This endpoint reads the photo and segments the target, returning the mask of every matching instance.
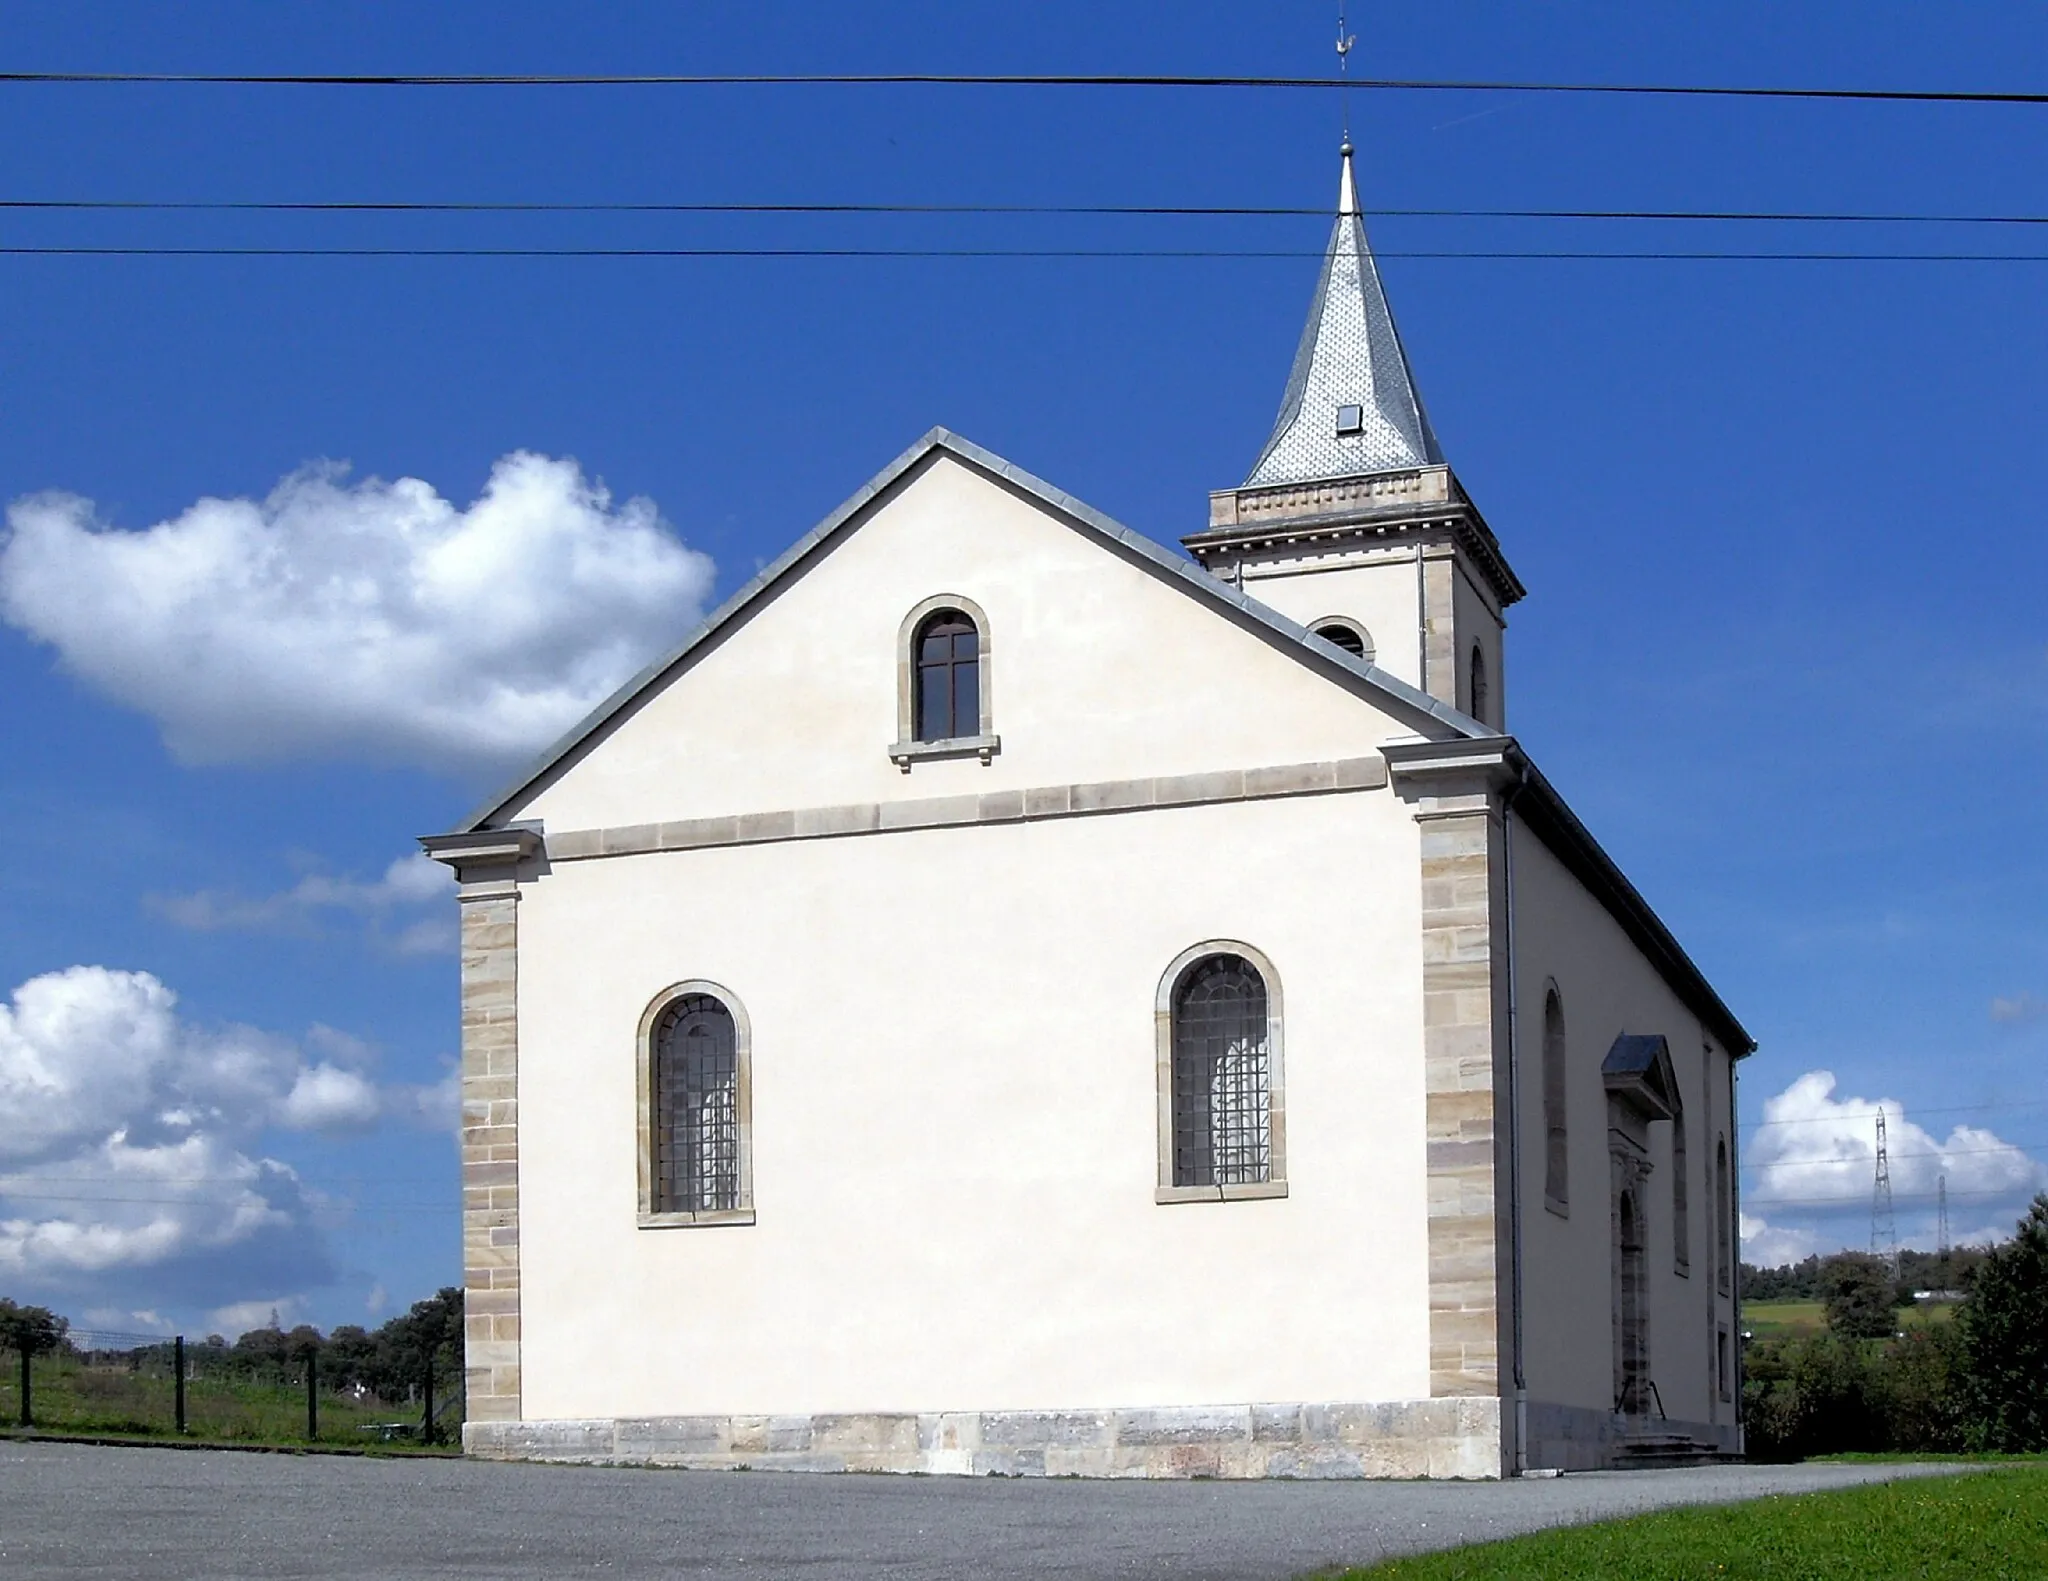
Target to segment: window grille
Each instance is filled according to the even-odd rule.
[[[1690,1272],[1689,1180],[1688,1146],[1684,1111],[1681,1103],[1674,1102],[1672,1139],[1673,1247],[1675,1268],[1682,1273]]]
[[[1717,1140],[1715,1163],[1716,1269],[1717,1287],[1726,1294],[1731,1289],[1731,1228],[1734,1212],[1731,1190],[1728,1145],[1724,1136]]]
[[[734,1018],[726,1006],[711,995],[689,993],[667,1008],[654,1036],[653,1209],[659,1213],[726,1211],[740,1207],[740,1133],[737,1036]]]
[[[1266,986],[1256,969],[1239,955],[1214,955],[1194,965],[1183,978],[1173,1001],[1173,1181],[1176,1186],[1216,1186],[1270,1181],[1271,1175],[1270,1053]]]
[[[961,611],[949,609],[933,613],[919,629],[916,645],[916,740],[930,742],[978,737],[981,725],[979,659],[979,634],[973,621]]]
[[[1546,994],[1542,1054],[1542,1087],[1545,1134],[1545,1193],[1547,1202],[1560,1212],[1568,1207],[1567,1050],[1564,1017],[1558,992],[1553,988]]]

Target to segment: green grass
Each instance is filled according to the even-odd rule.
[[[1909,1577],[1921,1581],[2032,1581],[2048,1575],[2048,1467],[2012,1465],[1980,1472],[1723,1506],[1674,1510],[1390,1562],[1344,1575],[1403,1581],[1776,1581],[1871,1581]]]
[[[1742,1312],[1743,1326],[1758,1338],[1775,1337],[1790,1334],[1818,1333],[1825,1328],[1824,1308],[1821,1302],[1773,1302],[1769,1303],[1745,1303]]]
[[[1822,1333],[1826,1327],[1824,1305],[1819,1302],[1745,1302],[1742,1314],[1744,1327],[1758,1339]],[[1955,1309],[1953,1303],[1921,1303],[1900,1309],[1897,1321],[1901,1329],[1923,1324],[1947,1323],[1952,1320]]]
[[[175,1425],[174,1379],[161,1370],[132,1370],[124,1365],[88,1365],[74,1356],[39,1358],[34,1368],[31,1399],[35,1428],[53,1433],[172,1437]],[[304,1384],[203,1376],[187,1381],[187,1439],[274,1445],[307,1444]],[[322,1393],[319,1403],[320,1443],[363,1445],[381,1440],[361,1430],[364,1424],[420,1420],[421,1407]],[[0,1372],[0,1426],[12,1427],[19,1419],[18,1365],[10,1354]],[[458,1429],[451,1413],[440,1421],[444,1436]]]

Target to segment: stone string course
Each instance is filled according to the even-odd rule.
[[[817,807],[646,824],[546,833],[545,848],[550,862],[722,846],[865,835],[915,829],[1026,821],[1376,789],[1388,784],[1387,764],[1379,755],[1322,762],[935,797]]]
[[[718,1415],[518,1422],[472,1421],[463,1429],[467,1452],[485,1458],[666,1466],[693,1469],[764,1469],[976,1475],[1165,1478],[1495,1478],[1500,1475],[1498,1399],[1470,1398],[1362,1403],[1283,1404],[1096,1411],[873,1413],[804,1416]]]

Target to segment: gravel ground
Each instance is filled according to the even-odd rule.
[[[813,1581],[886,1575],[904,1580],[1115,1577],[1249,1581],[1662,1507],[1839,1487],[1944,1468],[1894,1466],[1731,1467],[1586,1474],[1496,1484],[1109,1482],[661,1471],[116,1448],[0,1442],[0,1574],[18,1581],[33,1577],[208,1578],[620,1577],[803,1576]]]

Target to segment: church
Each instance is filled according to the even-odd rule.
[[[459,878],[468,1447],[475,1456],[666,1465],[1013,1475],[1476,1478],[1739,1455],[1734,1074],[1751,1037],[1511,732],[1505,614],[1525,590],[1432,431],[1364,233],[1346,144],[1337,216],[1274,430],[1242,485],[1217,492],[1179,555],[954,433],[930,431],[457,829],[422,841]]]

